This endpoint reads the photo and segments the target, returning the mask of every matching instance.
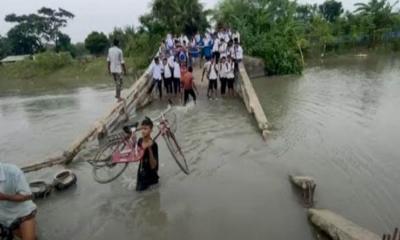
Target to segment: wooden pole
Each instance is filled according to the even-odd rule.
[[[127,121],[129,118],[129,110],[137,106],[143,107],[151,101],[150,99],[146,98],[147,90],[149,86],[146,74],[144,73],[130,88],[125,98],[125,101],[117,103],[105,114],[105,116],[96,121],[90,129],[80,137],[73,141],[71,145],[62,154],[55,157],[49,158],[44,161],[28,165],[21,168],[23,172],[30,172],[39,170],[43,168],[50,167],[59,164],[69,164],[81,150],[85,143],[99,134],[103,133],[108,130],[113,128],[121,122]]]

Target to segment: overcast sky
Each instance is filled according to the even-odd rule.
[[[4,17],[10,13],[25,14],[34,12],[43,6],[54,8],[60,7],[73,12],[76,16],[73,20],[69,22],[68,27],[63,30],[71,36],[73,42],[83,41],[87,34],[94,30],[108,33],[112,31],[115,26],[120,27],[131,25],[138,26],[138,17],[148,11],[151,0],[1,0],[0,17],[0,34],[5,35],[12,25],[5,22]],[[363,1],[367,2],[367,0],[342,0],[345,9],[352,9],[355,2]],[[219,0],[201,0],[207,8],[212,8]],[[324,0],[298,0],[302,3],[320,3]],[[389,0],[393,2],[396,0]]]

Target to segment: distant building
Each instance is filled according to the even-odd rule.
[[[8,56],[0,61],[1,64],[14,63],[19,61],[23,61],[23,60],[32,58],[32,56],[30,55],[15,55],[13,56]]]

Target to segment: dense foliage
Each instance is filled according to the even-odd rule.
[[[153,56],[161,41],[167,33],[192,35],[196,32],[204,32],[210,28],[208,17],[212,12],[212,17],[217,27],[224,26],[238,30],[241,34],[242,40],[246,54],[263,58],[269,74],[282,74],[301,73],[306,58],[312,56],[319,57],[331,52],[356,49],[381,49],[400,50],[400,14],[388,0],[368,0],[368,2],[357,3],[353,12],[345,11],[340,0],[327,0],[320,4],[303,4],[290,0],[221,0],[215,11],[205,10],[199,0],[153,0],[149,12],[140,17],[140,24],[136,27],[130,26],[123,28],[117,28],[111,33],[107,35],[97,32],[93,32],[88,35],[84,43],[72,44],[70,37],[61,31],[75,15],[63,9],[57,10],[43,7],[33,14],[23,15],[9,14],[5,20],[16,24],[9,31],[6,36],[0,36],[0,58],[12,54],[37,54],[49,49],[58,52],[68,52],[75,58],[89,53],[99,56],[103,56],[113,39],[118,39],[126,57],[130,59],[132,65],[136,68],[145,68]]]
[[[90,33],[86,38],[85,41],[85,46],[89,51],[92,54],[97,55],[104,54],[106,50],[109,46],[109,42],[107,37],[104,33],[100,33],[95,31],[95,32]]]
[[[395,49],[399,48],[400,28],[400,15],[387,0],[370,0],[366,3],[357,3],[355,12],[344,11],[341,2],[334,0],[328,0],[320,5],[302,4],[287,0],[222,0],[214,14],[214,19],[218,25],[224,25],[232,27],[240,31],[247,54],[262,57],[266,62],[267,68],[270,74],[284,74],[301,72],[304,61],[304,55],[310,55],[314,53],[318,56],[324,56],[326,52],[360,47],[375,48],[379,46],[385,46]]]

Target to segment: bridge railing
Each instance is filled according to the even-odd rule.
[[[248,112],[254,116],[258,126],[264,139],[265,140],[269,132],[268,129],[270,125],[256,93],[252,83],[247,72],[243,62],[240,62],[239,66],[237,86],[236,88],[246,107]]]

